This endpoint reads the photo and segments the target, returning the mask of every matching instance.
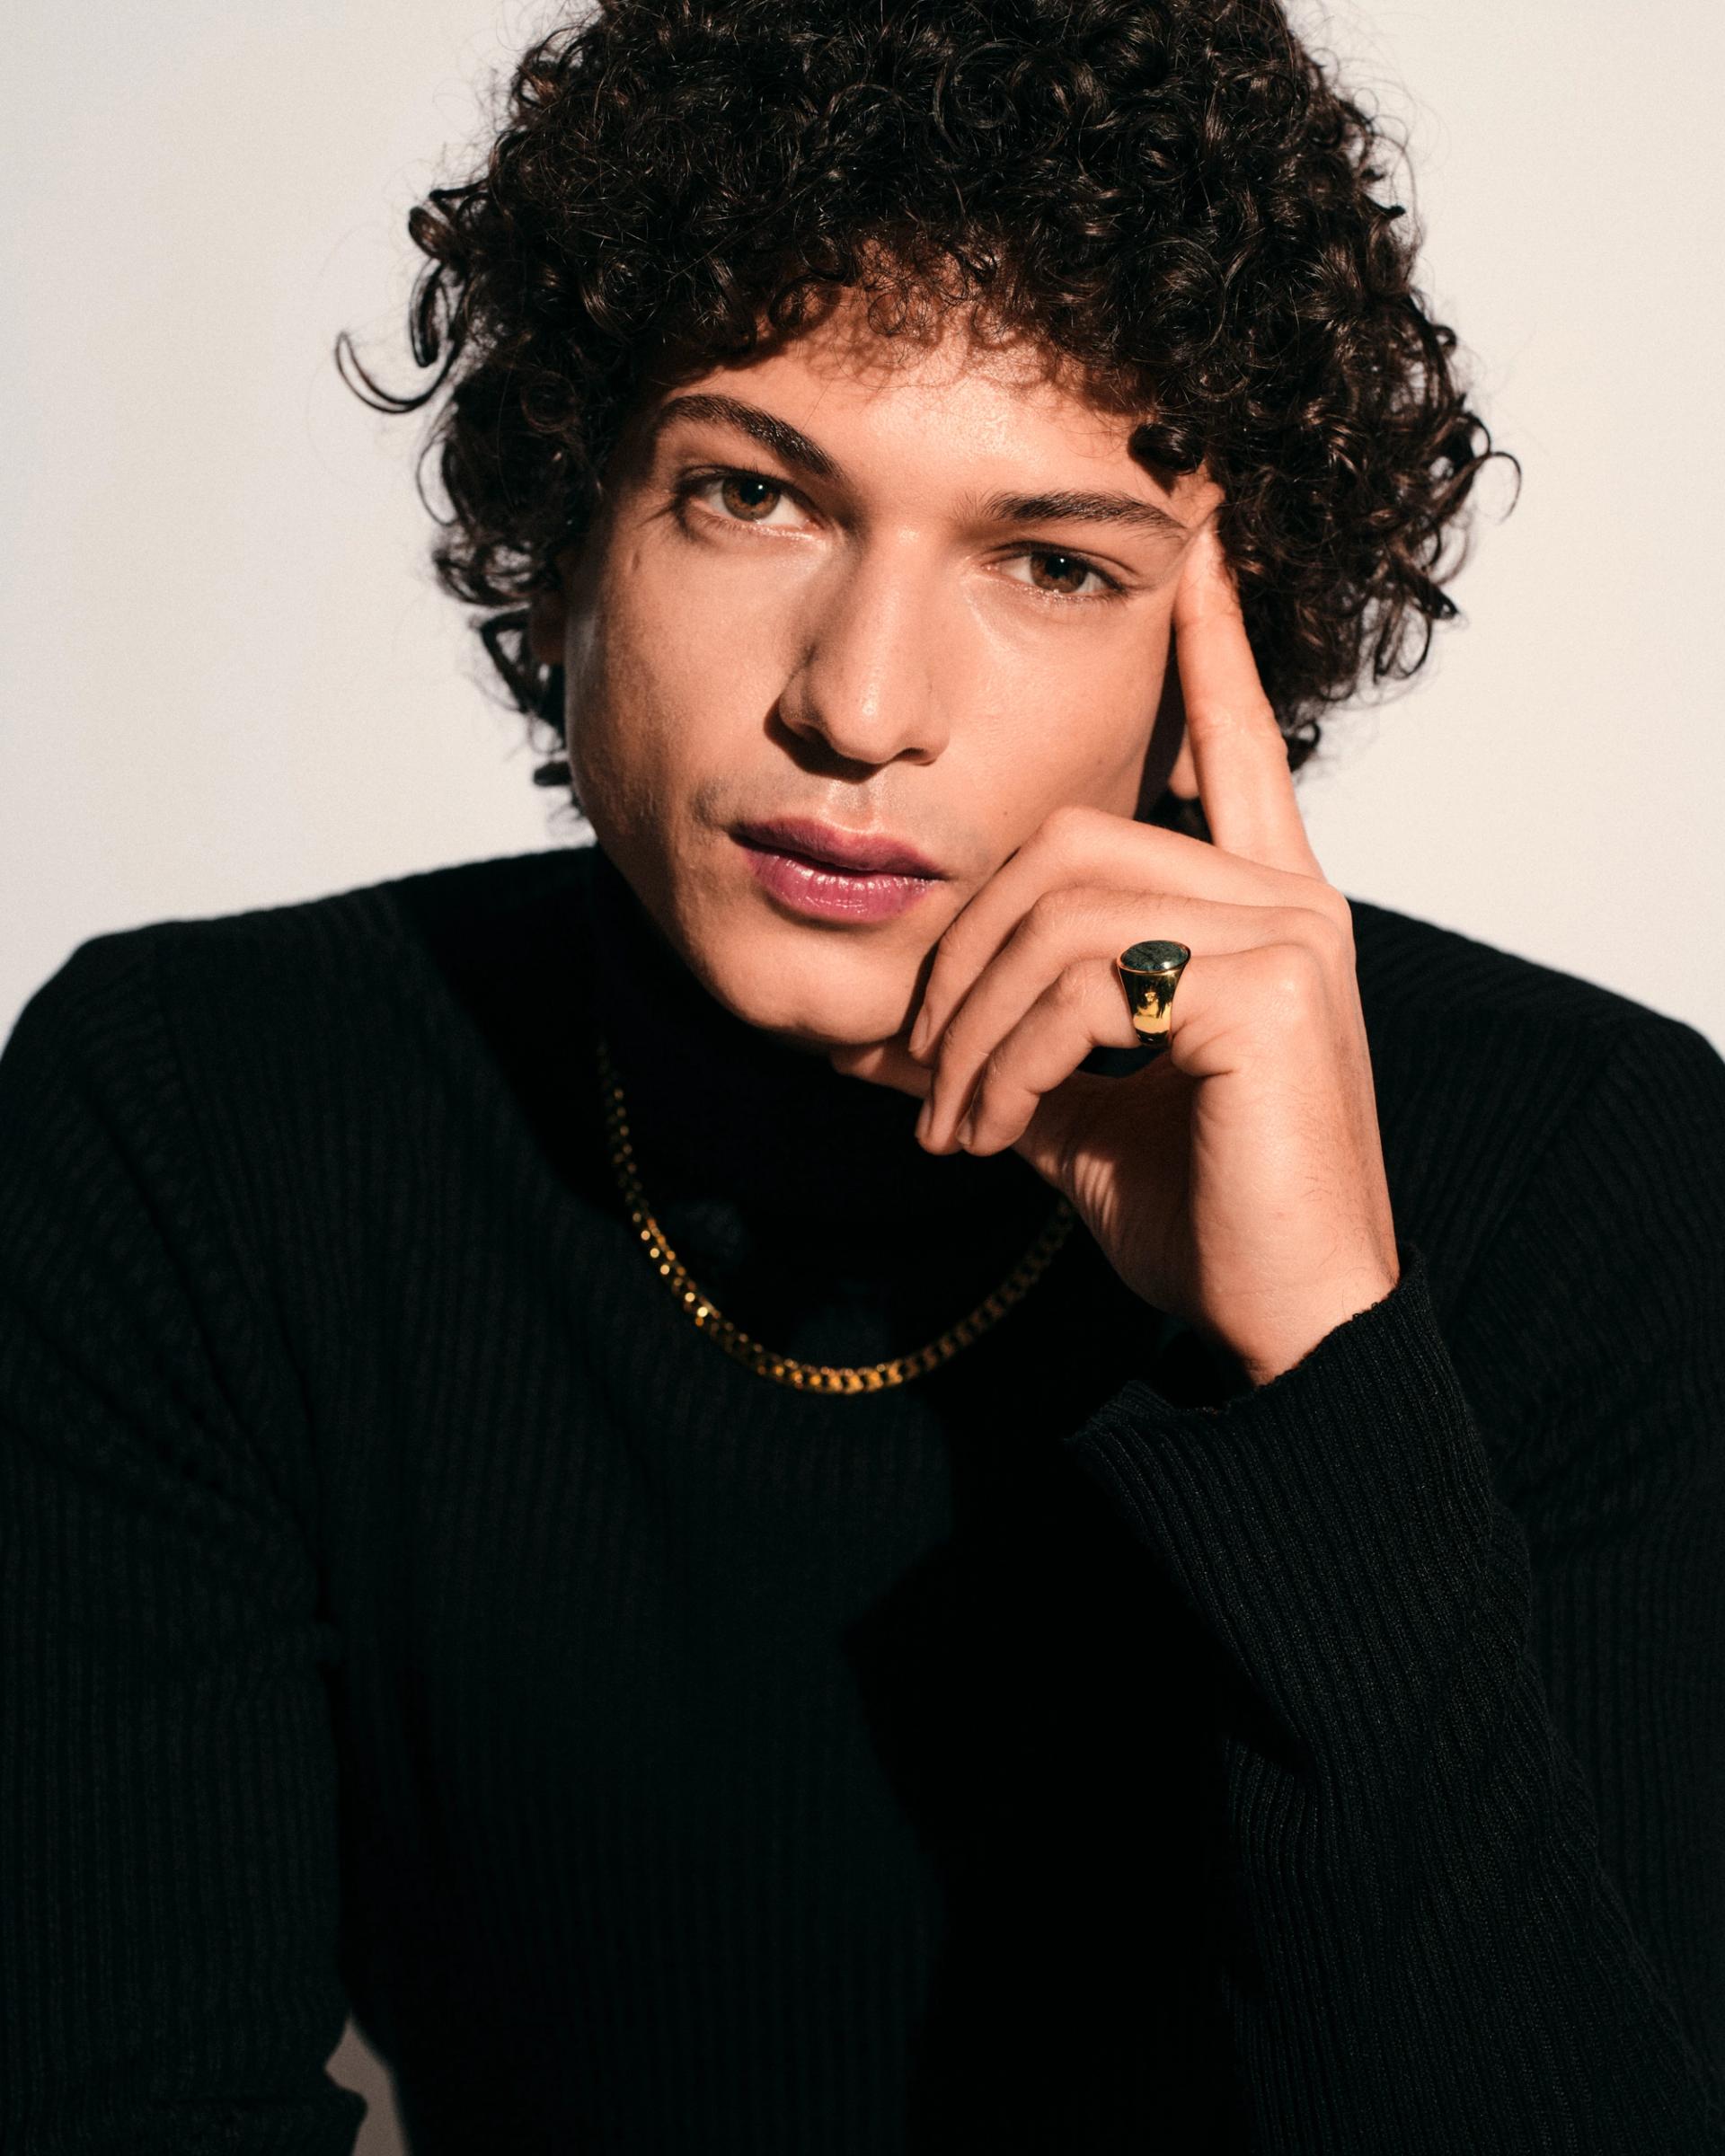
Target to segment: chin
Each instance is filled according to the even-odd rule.
[[[907,1029],[915,1011],[916,973],[923,953],[867,953],[828,934],[790,928],[785,937],[749,934],[746,950],[731,945],[698,953],[694,968],[715,998],[742,1021],[811,1053],[885,1040]]]

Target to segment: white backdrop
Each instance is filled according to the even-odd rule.
[[[420,422],[372,416],[337,383],[328,353],[343,325],[405,382],[401,305],[416,261],[402,230],[407,208],[477,125],[477,85],[547,18],[525,0],[306,0],[279,10],[195,0],[65,11],[31,0],[13,12],[4,138],[6,287],[15,304],[4,352],[7,561],[0,632],[0,1026],[85,934],[167,915],[213,914],[348,888],[414,868],[543,845],[575,828],[533,787],[521,722],[490,699],[458,609],[431,586],[411,470]],[[1410,128],[1431,291],[1476,355],[1484,411],[1526,468],[1522,503],[1505,524],[1485,522],[1457,592],[1466,614],[1414,690],[1384,710],[1346,717],[1302,784],[1321,859],[1341,887],[1606,981],[1725,1038],[1725,878],[1717,828],[1725,786],[1717,623],[1725,443],[1715,412],[1724,320],[1712,142],[1725,73],[1725,13],[1712,0],[1675,0],[1650,32],[1614,0],[1340,0],[1321,32]]]
[[[84,936],[166,915],[213,914],[341,889],[424,866],[543,845],[571,827],[530,779],[521,722],[489,700],[460,615],[422,567],[428,526],[410,482],[418,425],[369,415],[336,382],[329,348],[344,325],[406,381],[399,325],[415,260],[402,230],[407,208],[476,127],[476,85],[544,19],[542,8],[492,0],[309,0],[273,9],[202,0],[63,9],[31,0],[11,13],[4,156],[9,331],[4,344],[5,578],[0,630],[0,1027]],[[1725,745],[1717,649],[1725,437],[1716,412],[1724,327],[1713,144],[1725,71],[1725,11],[1713,0],[1673,0],[1656,21],[1606,0],[1344,0],[1323,33],[1410,130],[1432,294],[1477,356],[1483,410],[1526,468],[1522,503],[1505,525],[1484,524],[1458,594],[1467,614],[1416,690],[1384,711],[1341,720],[1302,785],[1321,858],[1340,886],[1614,985],[1725,1040]],[[341,2056],[377,2102],[361,2147],[377,2156],[396,2147],[381,2085],[351,2043]]]

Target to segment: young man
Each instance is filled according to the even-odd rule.
[[[529,54],[484,174],[415,214],[451,524],[438,558],[523,702],[556,730],[597,845],[454,868],[301,906],[95,938],[38,994],[0,1061],[0,1368],[8,1672],[1,2139],[6,2150],[348,2151],[359,2107],[323,2072],[349,2006],[391,2068],[415,2152],[898,2151],[1703,2152],[1721,2134],[1725,1068],[1697,1035],[1602,991],[1338,895],[1306,844],[1291,777],[1324,703],[1418,658],[1483,438],[1425,312],[1367,122],[1305,57],[1274,5],[619,3]]]

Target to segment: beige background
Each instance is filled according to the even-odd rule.
[[[412,257],[401,228],[408,207],[476,126],[475,86],[545,19],[544,9],[483,0],[307,0],[275,9],[199,0],[65,10],[31,0],[9,16],[4,385],[6,562],[0,644],[0,1027],[85,935],[167,915],[215,914],[336,890],[428,865],[541,846],[572,828],[534,788],[519,720],[490,701],[459,616],[421,567],[427,525],[410,482],[417,422],[376,419],[339,387],[328,349],[344,324],[394,365]],[[1689,0],[1642,15],[1607,0],[1347,0],[1326,15],[1327,37],[1410,130],[1433,295],[1477,356],[1483,409],[1526,473],[1521,505],[1505,525],[1485,524],[1457,592],[1466,613],[1417,689],[1383,711],[1343,719],[1302,786],[1321,859],[1341,887],[1609,983],[1725,1040],[1725,750],[1718,654],[1725,444],[1717,405],[1725,326],[1713,148],[1725,70],[1725,8]],[[336,2063],[376,2099],[363,2156],[397,2149],[380,2080],[352,2043]]]

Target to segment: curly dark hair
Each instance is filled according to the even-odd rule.
[[[426,259],[411,305],[412,355],[435,378],[414,394],[382,390],[342,337],[336,350],[351,384],[378,408],[404,413],[442,398],[430,440],[447,506],[432,557],[443,588],[484,613],[478,631],[516,702],[563,744],[562,671],[532,658],[526,601],[556,582],[555,556],[588,529],[606,463],[645,384],[757,354],[806,328],[847,287],[861,287],[882,333],[916,332],[929,302],[968,305],[1009,333],[1029,333],[1138,414],[1132,452],[1162,477],[1206,468],[1225,496],[1217,520],[1262,676],[1296,769],[1318,742],[1318,713],[1373,681],[1408,677],[1422,664],[1464,547],[1463,505],[1493,446],[1457,376],[1455,332],[1432,318],[1412,280],[1418,234],[1400,205],[1380,199],[1397,145],[1297,40],[1277,0],[601,0],[596,13],[538,40],[519,61],[482,171],[413,208],[408,231]],[[568,783],[567,757],[553,755],[535,782]]]

